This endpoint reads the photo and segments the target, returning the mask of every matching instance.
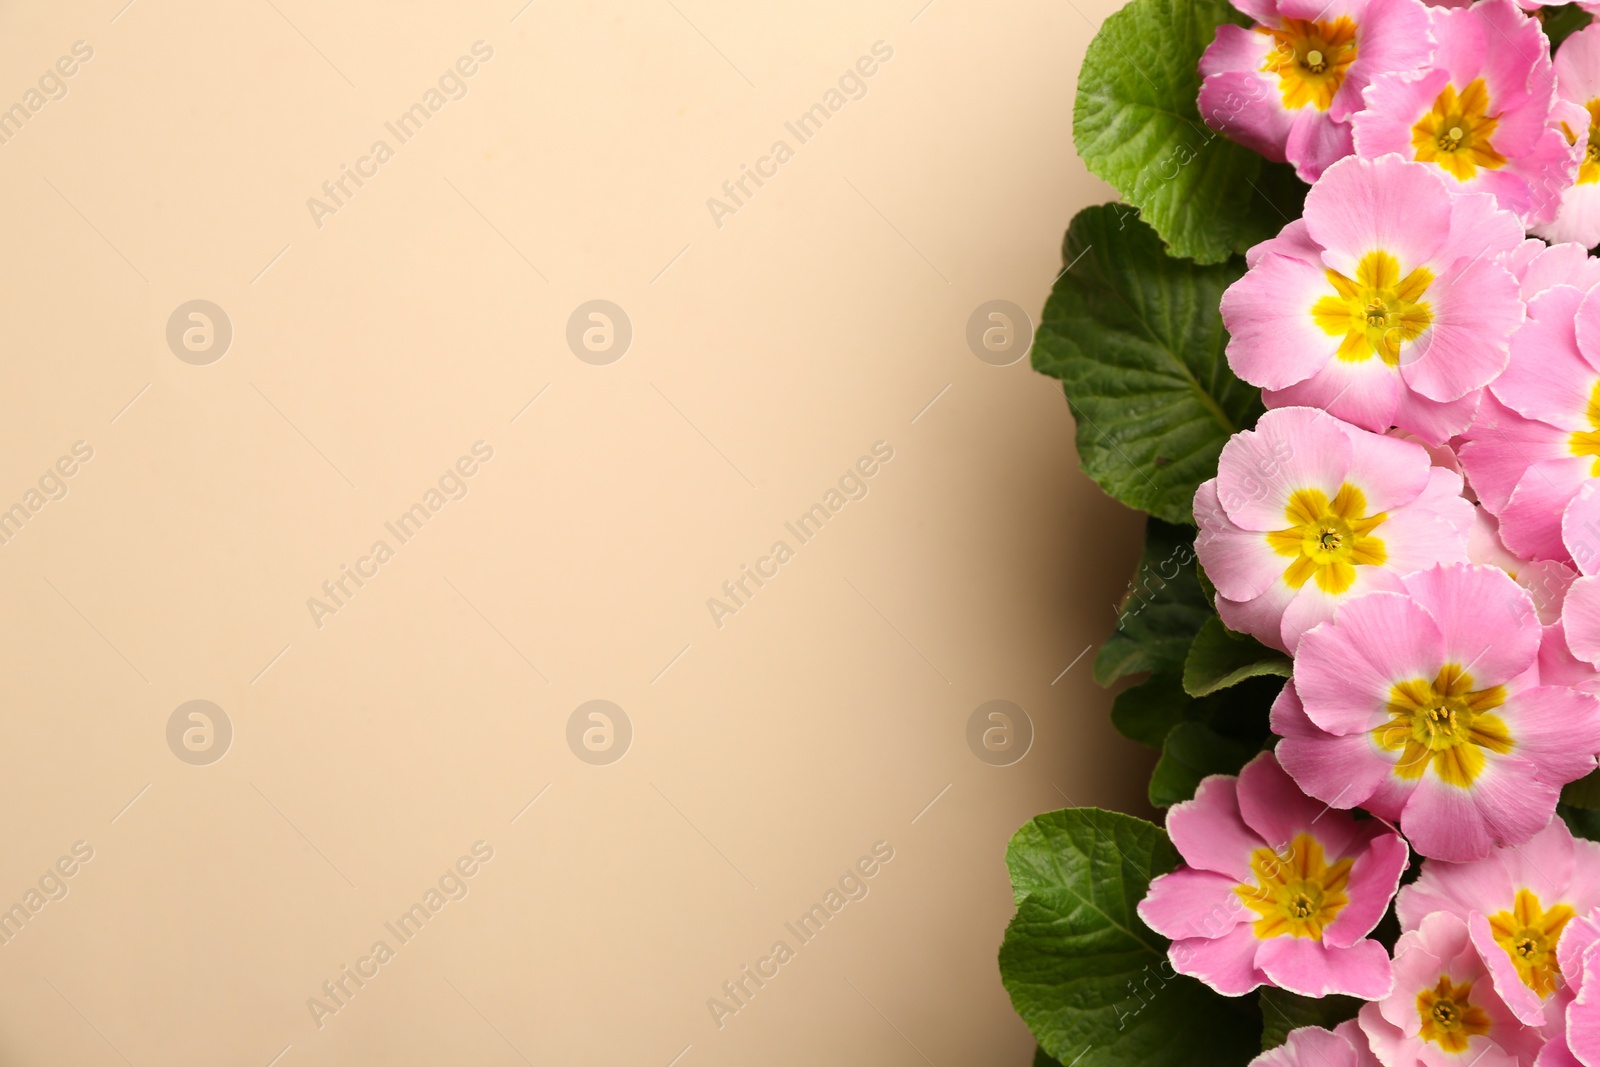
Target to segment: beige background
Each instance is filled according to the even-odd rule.
[[[310,3],[306,0],[32,2],[0,6],[0,105],[19,100],[80,39],[95,53],[0,151],[6,222],[0,298],[6,353],[0,403],[0,508],[16,503],[81,439],[95,454],[0,552],[5,728],[0,754],[0,908],[24,896],[80,840],[94,855],[0,952],[0,1064],[40,1064],[855,1064],[1025,1064],[1033,1046],[999,984],[994,958],[1011,907],[1002,858],[1007,836],[1032,814],[1068,803],[1138,804],[1143,756],[1114,736],[1088,667],[1137,552],[1137,522],[1076,473],[1068,410],[1051,380],[978,361],[963,339],[969,313],[990,298],[1041,307],[1073,211],[1110,196],[1075,160],[1068,130],[1077,62],[1110,2],[733,4],[702,0]],[[721,1030],[706,1004],[879,839],[895,858]],[[880,439],[895,458],[735,616],[715,627],[705,604]],[[319,630],[305,605],[479,439],[494,459]],[[320,1029],[306,1005],[479,839],[495,858]],[[894,59],[720,229],[705,205],[881,39]],[[1037,724],[1034,748],[1012,767],[985,766],[966,747],[967,716],[995,697],[1019,702]],[[225,308],[235,334],[224,359],[203,367],[179,361],[164,340],[172,310],[199,297]],[[593,697],[624,707],[635,737],[620,763],[586,766],[564,740],[569,714]],[[620,362],[593,367],[566,348],[567,317],[591,297],[622,305],[635,335]],[[192,767],[167,748],[167,718],[192,698],[222,706],[235,734],[221,761]],[[404,146],[383,130],[480,39],[494,57]],[[381,137],[396,153],[319,229],[305,203]]]

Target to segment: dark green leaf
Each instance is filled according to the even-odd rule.
[[[1355,1017],[1363,1002],[1357,998],[1339,995],[1332,995],[1320,998],[1305,997],[1272,987],[1263,987],[1260,992],[1263,1027],[1261,1045],[1263,1051],[1283,1045],[1290,1030],[1306,1026],[1316,1026],[1331,1030],[1339,1023]]]
[[[1201,780],[1210,774],[1236,774],[1260,749],[1260,745],[1226,736],[1203,722],[1185,721],[1172,728],[1165,738],[1160,758],[1149,782],[1149,799],[1153,806],[1166,807],[1192,798]]]
[[[1094,663],[1094,680],[1105,686],[1128,674],[1181,668],[1195,634],[1214,609],[1200,593],[1194,563],[1193,530],[1152,519],[1147,520],[1144,549],[1138,570],[1129,584],[1119,615],[1117,631],[1102,645]]]
[[[1184,721],[1205,723],[1223,735],[1258,747],[1269,737],[1269,710],[1282,688],[1282,681],[1274,676],[1264,675],[1248,679],[1235,686],[1201,698],[1194,698],[1183,690],[1180,674],[1169,669],[1152,675],[1149,679],[1118,694],[1113,702],[1111,718],[1117,729],[1132,740],[1158,748],[1162,747],[1169,732]]]
[[[1183,691],[1178,675],[1170,670],[1155,674],[1144,682],[1119,694],[1113,703],[1112,718],[1114,725],[1129,738],[1163,749],[1149,783],[1149,800],[1161,808],[1191,798],[1200,781],[1208,774],[1234,774],[1270,740],[1269,711],[1282,686],[1282,680],[1269,674],[1248,678],[1237,685],[1197,699]]]
[[[1263,162],[1260,156],[1208,128],[1201,120],[1197,102],[1200,85],[1198,61],[1222,23],[1249,24],[1226,0],[1132,0],[1106,20],[1088,48],[1079,77],[1074,113],[1074,144],[1089,170],[1114,186],[1167,243],[1173,255],[1216,264],[1277,230],[1284,224],[1276,212],[1263,216],[1257,185]]]
[[[1118,694],[1112,702],[1111,722],[1125,737],[1156,748],[1161,747],[1169,731],[1184,721],[1195,702],[1183,689],[1180,671],[1166,670],[1155,674],[1145,681]]]
[[[1561,790],[1561,802],[1571,807],[1589,810],[1600,809],[1600,769],[1580,779],[1566,784]]]
[[[1192,696],[1201,697],[1238,684],[1248,678],[1265,675],[1287,678],[1292,675],[1292,663],[1288,656],[1267,647],[1249,636],[1229,631],[1218,617],[1213,616],[1204,623],[1194,639],[1186,658],[1183,673],[1183,688]]]
[[[1233,433],[1251,427],[1262,410],[1259,391],[1235,378],[1224,357],[1226,338],[1219,309],[1222,292],[1244,272],[1241,259],[1215,266],[1201,266],[1166,256],[1155,233],[1131,214],[1123,219],[1114,205],[1083,209],[1067,231],[1063,253],[1068,269],[1057,279],[1031,349],[1034,369],[1061,379],[1076,425],[1076,443],[1082,470],[1112,497],[1170,523],[1193,524],[1192,503],[1197,485],[1216,474],[1221,447]]]
[[[1006,854],[1019,910],[1008,927],[1000,953],[1001,975],[1015,1007],[1049,1057],[1079,1067],[1190,1067],[1199,1062],[1227,1067],[1246,1064],[1256,1052],[1261,1019],[1252,998],[1225,999],[1191,978],[1175,974],[1166,960],[1166,943],[1138,919],[1135,909],[1152,877],[1172,869],[1179,859],[1162,829],[1132,817],[1093,809],[1073,809],[1040,815],[1017,832]]]
[[[1270,737],[1270,708],[1283,688],[1284,680],[1273,676],[1264,675],[1245,680],[1238,685],[1195,700],[1189,716],[1193,720],[1205,722],[1222,734],[1261,747]]]
[[[1549,39],[1552,53],[1573,33],[1589,25],[1592,20],[1591,15],[1575,4],[1540,8],[1539,12],[1545,33]]]
[[[1392,954],[1401,932],[1398,917],[1392,903],[1369,936],[1380,943]],[[1415,882],[1421,871],[1421,858],[1413,854],[1410,864],[1402,876],[1401,886]]]
[[[1574,807],[1563,803],[1558,805],[1557,810],[1575,836],[1595,841],[1600,841],[1600,810],[1594,810]]]
[[[1242,251],[1259,242],[1274,236],[1290,222],[1301,217],[1305,198],[1311,187],[1298,178],[1292,165],[1285,163],[1272,163],[1263,161],[1260,175],[1254,181],[1252,205],[1244,222],[1244,238],[1237,248]]]

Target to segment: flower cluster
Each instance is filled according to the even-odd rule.
[[[1267,413],[1223,448],[1217,474],[1195,494],[1196,552],[1224,623],[1292,656],[1292,674],[1270,713],[1275,743],[1235,776],[1212,776],[1168,814],[1168,831],[1184,865],[1154,881],[1138,913],[1170,942],[1171,966],[1231,997],[1268,985],[1306,996],[1351,995],[1367,1003],[1337,1030],[1303,1029],[1257,1062],[1267,1065],[1600,1066],[1600,845],[1574,836],[1556,810],[1563,787],[1595,771],[1600,744],[1600,268],[1600,153],[1589,143],[1600,114],[1600,24],[1571,35],[1554,55],[1537,18],[1511,0],[1428,6],[1417,0],[1234,0],[1254,26],[1222,26],[1202,63],[1201,111],[1216,128],[1312,181],[1302,217],[1253,249],[1221,305],[1233,372],[1262,389]],[[1373,933],[1392,906],[1399,932],[1380,942]]]
[[[1593,36],[1580,33],[1554,62],[1540,25],[1512,0],[1484,0],[1472,6],[1425,6],[1420,0],[1235,0],[1236,7],[1255,22],[1251,27],[1224,25],[1201,60],[1200,113],[1213,127],[1273,160],[1291,162],[1304,180],[1315,183],[1336,161],[1354,155],[1373,160],[1390,154],[1425,164],[1458,192],[1486,192],[1527,226],[1554,239],[1595,244],[1600,227],[1588,186],[1600,179],[1600,168],[1586,154],[1597,79]]]

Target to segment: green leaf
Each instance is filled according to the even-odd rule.
[[[1401,935],[1399,920],[1392,903],[1369,936],[1383,945],[1392,957],[1397,940]],[[1421,872],[1421,857],[1414,855],[1402,876],[1401,886],[1415,881]],[[1355,809],[1358,814],[1364,814],[1359,809]]]
[[[1595,841],[1600,841],[1600,810],[1592,810],[1574,807],[1563,803],[1558,805],[1557,811],[1567,824],[1572,833],[1576,836]]]
[[[1270,738],[1269,711],[1282,686],[1282,679],[1267,673],[1244,679],[1237,685],[1197,698],[1184,691],[1179,673],[1169,670],[1153,674],[1148,680],[1119,694],[1113,703],[1112,722],[1125,736],[1163,750],[1149,782],[1148,795],[1153,806],[1166,807],[1191,798],[1201,780],[1209,774],[1233,774],[1255,756]]]
[[[1258,189],[1262,157],[1205,126],[1198,111],[1199,59],[1222,23],[1249,24],[1226,0],[1133,0],[1107,19],[1087,49],[1079,79],[1074,111],[1074,144],[1089,170],[1110,183],[1160,234],[1175,255],[1213,264],[1263,238],[1263,222],[1275,233],[1292,217],[1260,216],[1258,198],[1272,194]]]
[[[1192,798],[1201,780],[1210,774],[1236,774],[1260,749],[1260,745],[1224,735],[1204,722],[1184,721],[1173,728],[1164,739],[1162,754],[1149,782],[1149,799],[1153,806],[1166,807]]]
[[[1033,369],[1060,379],[1076,423],[1076,444],[1082,470],[1113,498],[1170,523],[1193,524],[1192,500],[1199,483],[1215,475],[1221,448],[1233,433],[1250,428],[1263,410],[1259,391],[1236,378],[1225,360],[1226,335],[1218,308],[1224,290],[1244,272],[1242,259],[1213,267],[1169,258],[1153,230],[1135,218],[1120,219],[1114,204],[1081,210],[1066,233],[1063,255],[1067,268],[1058,279],[1044,309],[1032,351]]]
[[[1562,788],[1560,799],[1562,803],[1574,808],[1589,810],[1600,809],[1600,769],[1582,778],[1567,784]]]
[[[1112,703],[1111,720],[1116,729],[1128,738],[1155,748],[1161,748],[1168,733],[1187,718],[1195,702],[1183,689],[1180,671],[1169,670],[1155,673],[1148,679],[1117,694]]]
[[[1243,241],[1235,247],[1242,253],[1253,245],[1276,235],[1290,222],[1301,217],[1305,198],[1311,187],[1296,176],[1293,166],[1287,163],[1274,163],[1263,161],[1260,174],[1253,184],[1251,207],[1243,224]]]
[[[1575,4],[1538,8],[1538,14],[1541,19],[1544,31],[1549,39],[1552,54],[1573,33],[1589,25],[1592,20],[1591,15]]]
[[[1037,816],[1014,835],[1006,855],[1018,907],[1000,951],[1001,976],[1015,1007],[1047,1055],[1076,1067],[1192,1067],[1201,1052],[1205,1063],[1226,1067],[1246,1064],[1255,1053],[1261,1019],[1251,998],[1225,999],[1195,980],[1175,973],[1166,960],[1166,942],[1142,923],[1134,910],[1153,877],[1173,869],[1180,859],[1163,830],[1139,819],[1096,809],[1070,809]]]
[[[1320,998],[1305,997],[1272,987],[1263,987],[1259,993],[1263,1020],[1261,1048],[1265,1051],[1283,1044],[1290,1030],[1306,1026],[1317,1026],[1330,1030],[1340,1023],[1355,1018],[1363,1002],[1357,998],[1339,995],[1332,995]]]
[[[1225,736],[1247,744],[1253,749],[1261,746],[1270,734],[1270,710],[1282,687],[1282,680],[1274,676],[1263,675],[1245,680],[1238,685],[1200,698],[1193,697],[1183,690],[1180,672],[1165,669],[1152,675],[1147,680],[1118,694],[1113,702],[1111,716],[1113,724],[1125,737],[1156,748],[1162,748],[1170,732],[1183,722],[1202,722]]]
[[[1033,1067],[1062,1067],[1059,1061],[1049,1056],[1042,1047],[1037,1047],[1033,1063]]]
[[[1147,520],[1144,548],[1137,572],[1130,581],[1119,613],[1118,628],[1104,644],[1094,660],[1094,680],[1105,686],[1129,674],[1181,667],[1195,634],[1213,611],[1210,602],[1200,593],[1194,561],[1193,530],[1152,519]]]
[[[1292,662],[1287,656],[1263,645],[1252,637],[1229,631],[1219,618],[1214,616],[1206,620],[1196,635],[1186,657],[1183,672],[1183,688],[1192,696],[1201,697],[1238,684],[1248,678],[1266,675],[1287,678],[1292,676]]]

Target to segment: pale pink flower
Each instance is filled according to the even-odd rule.
[[[1450,563],[1403,577],[1404,593],[1377,592],[1343,603],[1334,619],[1303,636],[1294,665],[1294,681],[1273,710],[1273,729],[1284,737],[1276,749],[1283,765],[1307,793],[1336,807],[1362,806],[1383,818],[1398,822],[1414,847],[1425,856],[1460,861],[1482,858],[1498,846],[1519,845],[1548,825],[1562,786],[1594,770],[1600,746],[1600,704],[1595,697],[1561,686],[1539,685],[1536,666],[1543,634],[1531,596],[1498,568]]]
[[[1506,256],[1503,263],[1518,280],[1522,299],[1526,302],[1554,285],[1568,285],[1586,293],[1600,281],[1600,259],[1589,255],[1587,246],[1572,242],[1548,244],[1537,238],[1528,238]]]
[[[1555,1003],[1562,1008],[1544,1030],[1547,1041],[1535,1067],[1593,1067],[1600,1064],[1600,909],[1575,919],[1570,923],[1558,949],[1559,962],[1565,981],[1564,988],[1558,992]]]
[[[1515,277],[1498,261],[1524,242],[1521,224],[1486,195],[1452,193],[1434,168],[1392,156],[1376,160],[1348,158],[1333,165],[1307,195],[1303,217],[1247,253],[1248,271],[1225,292],[1221,303],[1230,365],[1241,378],[1263,388],[1267,408],[1303,405],[1321,408],[1346,421],[1378,433],[1397,426],[1430,443],[1442,443],[1470,424],[1482,389],[1508,365],[1508,341],[1525,316]]]
[[[1480,508],[1475,508],[1468,543],[1468,556],[1471,563],[1496,566],[1505,571],[1514,578],[1517,570],[1525,562],[1505,547],[1499,536],[1498,523],[1493,516]]]
[[[1559,208],[1551,221],[1532,227],[1535,233],[1553,242],[1575,242],[1586,249],[1600,243],[1600,145],[1591,146],[1600,112],[1600,26],[1590,25],[1568,37],[1556,54],[1554,65],[1558,96],[1568,111],[1562,117],[1562,130],[1581,157],[1573,183],[1562,190]]]
[[[1202,781],[1194,799],[1174,805],[1167,815],[1167,830],[1186,865],[1153,881],[1137,912],[1149,927],[1172,940],[1168,953],[1175,970],[1196,977],[1224,995],[1240,996],[1266,983],[1314,998],[1337,992],[1375,1000],[1390,989],[1389,955],[1368,935],[1385,912],[1408,861],[1408,849],[1400,836],[1376,820],[1360,821],[1306,798],[1268,752],[1248,763],[1238,777],[1212,775]]]
[[[1538,662],[1538,675],[1542,684],[1565,686],[1600,696],[1600,669],[1576,656],[1567,643],[1563,624],[1559,621],[1544,628]]]
[[[1349,120],[1362,106],[1362,93],[1375,76],[1387,72],[1423,70],[1434,54],[1428,12],[1417,0],[1234,0],[1235,6],[1256,21],[1251,28],[1223,24],[1201,60],[1200,114],[1210,126],[1272,160],[1293,162],[1304,181],[1315,182],[1327,166],[1353,151]]]
[[[1465,477],[1465,473],[1455,452],[1454,448],[1450,442],[1432,443],[1424,440],[1416,435],[1402,429],[1391,429],[1386,432],[1385,436],[1413,442],[1419,444],[1428,452],[1432,465],[1443,468]]]
[[[1254,430],[1237,434],[1223,447],[1217,477],[1199,486],[1193,507],[1200,530],[1195,552],[1218,593],[1217,607],[1225,624],[1276,648],[1293,651],[1304,631],[1333,616],[1335,608],[1346,599],[1377,589],[1400,589],[1400,576],[1445,561],[1465,561],[1474,507],[1462,498],[1461,476],[1431,463],[1427,451],[1417,443],[1361,430],[1313,408],[1284,408],[1265,413]]]
[[[1562,514],[1581,488],[1600,472],[1600,293],[1556,283],[1529,300],[1527,322],[1512,336],[1510,365],[1488,390],[1459,454],[1480,503],[1498,519],[1500,539],[1521,559],[1569,559],[1561,529]]]
[[[1521,1023],[1501,999],[1461,916],[1436,911],[1400,938],[1395,947],[1393,993],[1379,1002],[1364,1005],[1358,1019],[1378,1059],[1387,1067],[1531,1067],[1543,1041],[1538,1031]]]
[[[1500,205],[1531,225],[1554,218],[1563,191],[1574,182],[1581,150],[1564,136],[1560,123],[1574,121],[1572,108],[1558,102],[1547,39],[1537,21],[1522,12],[1512,0],[1483,0],[1467,9],[1429,11],[1437,46],[1432,67],[1420,75],[1404,70],[1376,77],[1364,96],[1365,108],[1352,118],[1356,151],[1368,159],[1394,153],[1429,166],[1459,190],[1493,193]]]
[[[1424,863],[1418,880],[1400,890],[1396,910],[1403,930],[1417,929],[1427,914],[1443,910],[1467,919],[1470,934],[1490,972],[1500,996],[1523,1023],[1542,1026],[1554,1015],[1545,1010],[1564,981],[1558,951],[1572,920],[1600,906],[1600,844],[1575,837],[1559,817],[1541,831],[1515,848],[1498,849],[1481,859],[1458,864],[1432,859]]]
[[[1250,1067],[1380,1067],[1379,1062],[1372,1053],[1365,1036],[1355,1019],[1338,1024],[1332,1031],[1321,1028],[1308,1026],[1290,1030],[1284,1044],[1262,1054],[1251,1061]]]
[[[1504,571],[1529,593],[1533,600],[1540,623],[1549,626],[1559,621],[1565,594],[1578,573],[1565,563],[1551,560],[1525,560],[1510,551],[1499,537],[1499,523],[1482,507],[1476,509],[1468,543],[1469,562],[1494,566]]]
[[[1523,564],[1517,580],[1530,591],[1538,607],[1543,630],[1537,670],[1542,685],[1560,685],[1600,695],[1600,668],[1575,654],[1568,640],[1565,620],[1567,595],[1582,576],[1568,564],[1555,561],[1535,561]],[[1587,539],[1591,531],[1584,529],[1593,511],[1591,500],[1596,482],[1583,488],[1565,511],[1564,523],[1571,522],[1566,539],[1572,550],[1594,565],[1594,544]],[[1581,632],[1591,629],[1594,611],[1592,583],[1587,583],[1574,608],[1574,616]],[[1598,654],[1592,633],[1585,633],[1580,642],[1590,656]]]

